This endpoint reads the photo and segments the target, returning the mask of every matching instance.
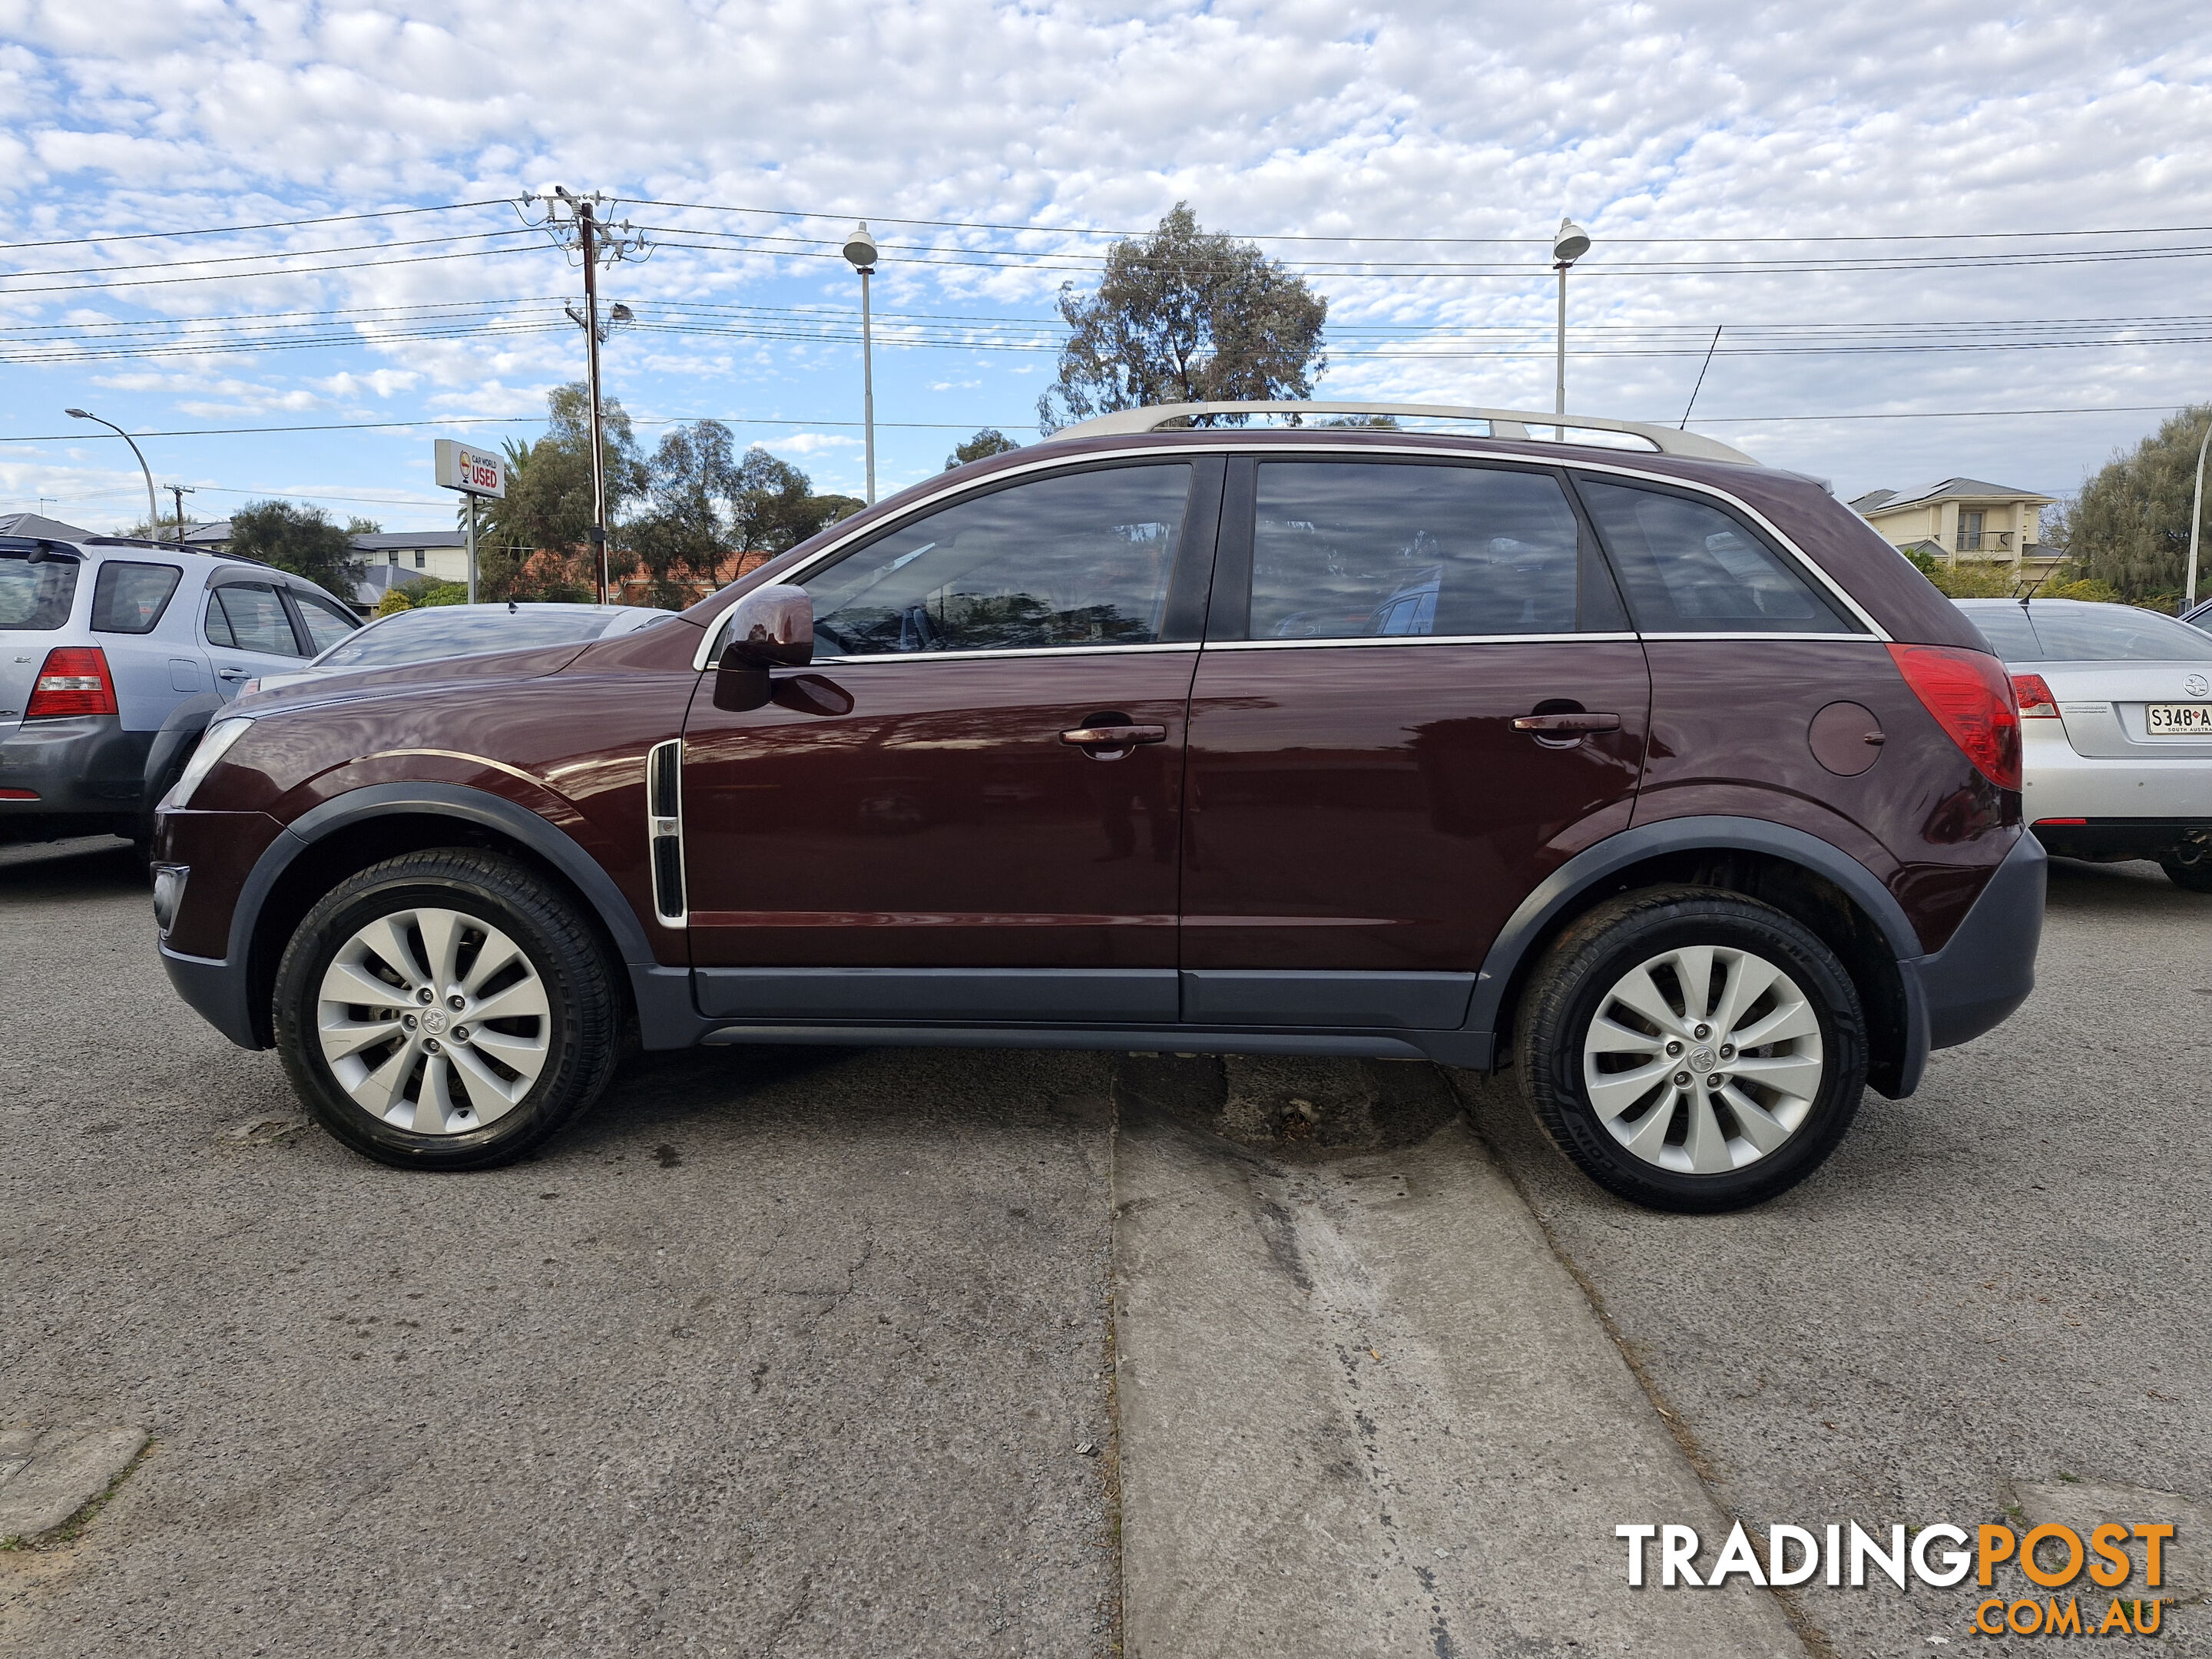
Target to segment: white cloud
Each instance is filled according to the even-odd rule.
[[[2212,35],[2179,0],[2002,10],[1964,0],[1827,9],[1686,0],[1508,10],[1420,0],[1382,8],[1278,0],[1106,6],[978,0],[635,0],[602,9],[510,0],[320,9],[270,0],[15,0],[0,49],[0,191],[19,238],[229,224],[503,196],[555,177],[660,200],[805,210],[802,222],[629,205],[664,248],[608,276],[625,300],[851,308],[855,284],[841,262],[675,246],[706,228],[831,237],[865,213],[890,248],[874,295],[881,311],[1044,316],[1062,272],[921,263],[986,246],[1082,255],[1096,241],[897,224],[896,217],[1138,228],[1187,197],[1208,224],[1242,232],[1539,239],[1569,209],[1599,238],[1571,282],[1577,406],[1673,419],[1698,371],[1691,343],[1649,356],[1624,331],[1731,325],[1698,404],[1705,416],[2156,404],[2204,395],[2207,347],[1752,356],[1749,325],[2148,315],[2197,311],[2206,260],[1911,271],[1677,274],[1659,265],[1693,252],[1631,239],[1707,235],[1717,259],[1761,251],[1741,238],[2202,224],[2212,209]],[[428,309],[325,320],[370,342],[327,351],[91,365],[74,373],[139,400],[140,424],[374,403],[379,413],[537,414],[545,389],[578,373],[575,332],[499,332],[576,289],[576,273],[547,252],[453,259],[468,243],[323,256],[353,270],[6,299],[16,330],[36,305],[67,305],[72,322],[506,301],[501,324],[472,327]],[[1283,257],[1510,263],[1514,275],[1315,273],[1336,325],[1331,393],[1547,406],[1550,288],[1541,246],[1268,244]],[[2063,487],[2154,416],[2073,420],[1721,427],[1763,455],[1867,486],[1938,468]],[[828,420],[856,402],[853,348],[781,338],[764,313],[752,335],[635,331],[609,344],[609,384],[632,408]],[[17,251],[17,269],[104,266],[513,228],[513,211],[498,206],[291,231]],[[877,404],[882,419],[1018,422],[1050,360],[1004,354],[958,380],[931,350],[881,348]],[[1384,356],[1361,328],[1393,321],[1512,331],[1422,359]],[[939,433],[882,434],[926,467]],[[1894,254],[1905,242],[1826,248]]]

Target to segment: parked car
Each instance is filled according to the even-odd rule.
[[[341,638],[308,661],[244,680],[234,694],[242,696],[336,673],[525,647],[590,641],[633,630],[672,613],[634,606],[510,602],[489,605],[421,607],[374,621]],[[169,712],[144,760],[145,799],[155,804],[182,773],[207,726],[226,707],[227,697],[207,696],[185,699]]]
[[[99,538],[75,542],[0,537],[0,839],[46,839],[63,835],[113,832],[150,841],[152,829],[146,764],[158,731],[176,705],[198,696],[217,707],[254,676],[298,665],[350,634],[360,622],[341,602],[310,581],[251,560],[144,541]]]
[[[669,617],[672,612],[633,605],[510,601],[502,603],[420,607],[376,619],[303,665],[249,681],[242,690],[246,696],[335,673],[493,652],[615,637]]]
[[[2204,632],[2212,633],[2212,599],[2209,599],[2182,613],[2180,619]]]
[[[2176,619],[2125,605],[2061,600],[1967,600],[1954,601],[2008,663],[2022,718],[2026,810],[2034,834],[2051,854],[2096,860],[2154,859],[2175,884],[2194,891],[2212,891],[2212,638]]]
[[[1542,441],[1526,416],[1478,410],[1489,437],[1352,428],[1155,428],[1187,416],[1330,405],[1200,405],[1131,410],[932,478],[825,531],[665,624],[621,638],[386,669],[271,692],[214,726],[162,810],[155,898],[163,962],[180,994],[236,1043],[278,1049],[303,1102],[331,1133],[372,1158],[428,1170],[495,1164],[537,1147],[601,1092],[625,1046],[867,1043],[1371,1055],[1512,1070],[1559,1147],[1595,1180],[1638,1203],[1695,1212],[1753,1204],[1804,1179],[1844,1133],[1865,1085],[1911,1095],[1933,1049],[1989,1030],[2028,995],[2041,921],[2045,854],[2023,830],[2013,684],[1971,623],[1824,487],[1685,431],[1590,419],[1611,447]]]

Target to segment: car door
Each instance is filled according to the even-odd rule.
[[[295,670],[307,653],[275,583],[257,579],[241,579],[210,585],[203,617],[203,640],[208,647],[217,691],[227,700],[235,697],[246,682],[264,674]]]
[[[308,657],[319,657],[322,653],[361,628],[360,619],[342,605],[318,592],[289,586],[286,591],[299,624],[307,633]]]
[[[1211,1025],[1303,1024],[1450,1029],[1463,1024],[1479,964],[1506,919],[1553,867],[1629,820],[1643,758],[1650,689],[1643,654],[1602,557],[1554,472],[1537,467],[1405,460],[1268,459],[1232,464],[1206,641],[1193,690],[1182,902],[1183,1018]]]
[[[769,706],[735,714],[714,708],[711,671],[695,696],[683,737],[682,804],[691,948],[699,1004],[708,1015],[758,1020],[1170,1022],[1177,1015],[1175,921],[1185,722],[1218,511],[1221,461],[1176,459],[1076,467],[1018,477],[916,514],[799,576],[816,610],[816,661],[808,670],[779,672]]]

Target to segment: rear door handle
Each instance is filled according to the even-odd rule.
[[[1164,725],[1113,725],[1079,727],[1062,732],[1059,738],[1062,744],[1084,749],[1102,748],[1127,749],[1137,745],[1165,742],[1168,730]]]
[[[1572,712],[1524,715],[1512,720],[1512,728],[1517,732],[1547,734],[1563,733],[1583,733],[1620,731],[1622,724],[1620,714],[1609,713]]]

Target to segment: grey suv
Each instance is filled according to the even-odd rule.
[[[156,736],[180,704],[227,701],[252,678],[295,668],[361,625],[354,612],[315,584],[251,560],[118,538],[71,541],[0,538],[0,841],[35,840],[70,834],[112,832],[149,840],[151,805],[188,759],[189,741],[155,755]]]

